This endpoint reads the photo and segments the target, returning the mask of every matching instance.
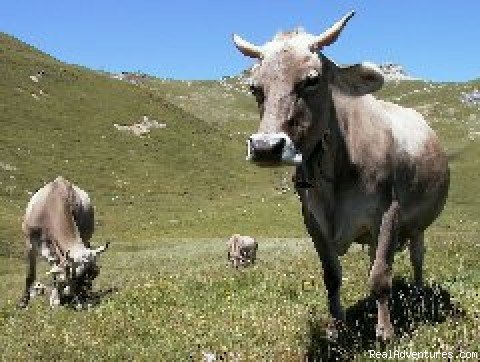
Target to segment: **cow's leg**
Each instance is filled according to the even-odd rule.
[[[409,243],[410,259],[411,265],[412,263],[414,282],[417,287],[421,287],[423,284],[423,268],[425,247],[424,246],[424,233],[420,232],[411,238]]]
[[[73,280],[75,281],[72,281],[72,292],[73,296],[72,301],[75,306],[76,309],[79,310],[83,308],[83,294],[79,284],[77,280]]]
[[[54,308],[60,305],[61,302],[60,297],[60,292],[59,287],[55,282],[54,285],[52,289],[51,290],[49,301],[51,307]]]
[[[376,255],[377,242],[378,240],[374,240],[374,243],[370,245],[369,245],[368,249],[369,261],[370,262],[368,271],[369,275],[371,272],[375,261]],[[378,239],[378,235],[377,238]]]
[[[233,267],[236,269],[238,269],[239,263],[239,258],[236,254],[233,259]]]
[[[378,310],[376,332],[376,337],[384,341],[391,338],[394,332],[390,317],[388,305],[388,298],[391,290],[392,282],[392,267],[395,245],[397,237],[399,205],[397,201],[393,201],[388,210],[384,213],[379,233],[375,259],[370,276],[370,281],[372,292],[376,298]]]
[[[334,319],[343,321],[345,317],[344,311],[341,304],[340,295],[340,291],[342,280],[342,268],[338,256],[330,245],[325,240],[319,239],[313,239],[314,245],[322,264],[324,282],[327,292],[330,314]]]
[[[323,230],[315,217],[308,209],[307,204],[307,200],[305,191],[301,189],[297,189],[302,205],[302,211],[305,225],[309,234],[312,238],[313,243],[322,264],[324,282],[327,292],[330,315],[336,320],[342,321],[345,320],[345,314],[341,304],[340,295],[340,291],[342,280],[342,268],[336,251],[329,242],[328,230],[328,224],[327,219],[324,214],[319,215],[319,219],[323,222],[324,226]]]
[[[30,291],[35,280],[36,276],[36,270],[37,244],[35,239],[30,238],[26,241],[27,247],[26,263],[27,265],[26,271],[25,288],[24,293],[19,302],[18,305],[19,308],[24,308],[28,305],[30,298]]]
[[[61,301],[62,289],[64,285],[64,281],[63,280],[65,277],[64,272],[66,272],[59,269],[52,272],[51,272],[53,280],[53,285],[50,291],[49,301],[50,307],[54,308],[60,305]],[[53,269],[59,266],[54,264],[54,265]]]
[[[258,244],[255,244],[253,251],[252,250],[251,263],[252,265],[255,264],[257,251],[258,247]]]

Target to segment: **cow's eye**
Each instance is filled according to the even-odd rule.
[[[314,87],[319,84],[320,78],[319,73],[315,71],[311,71],[306,77],[304,81],[304,87],[306,88],[310,88]]]
[[[249,86],[250,92],[254,95],[255,95],[260,92],[261,92],[261,91],[260,87],[259,87],[254,84],[250,84]]]
[[[304,78],[304,79],[297,84],[295,88],[297,92],[301,97],[306,96],[310,93],[309,92],[314,90],[319,83],[320,81],[320,76],[317,70],[311,70]]]

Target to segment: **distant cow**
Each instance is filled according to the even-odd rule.
[[[234,234],[227,242],[227,256],[228,260],[232,263],[232,266],[236,268],[240,265],[244,266],[248,264],[254,264],[256,259],[256,255],[258,247],[257,241],[253,238],[249,236],[242,236],[238,234]]]
[[[369,94],[381,88],[384,82],[382,74],[376,66],[367,63],[348,66],[339,66],[322,54],[321,49],[335,42],[342,30],[355,13],[351,12],[322,34],[312,35],[302,30],[280,33],[271,41],[262,46],[257,46],[235,35],[233,41],[242,54],[259,60],[252,70],[251,90],[257,101],[261,119],[258,131],[248,139],[247,159],[261,166],[297,165],[297,181],[296,188],[301,200],[304,220],[322,264],[331,316],[342,321],[345,317],[340,298],[340,288],[342,280],[339,256],[345,254],[352,242],[369,245],[372,265],[370,276],[371,291],[377,300],[378,310],[376,336],[383,341],[394,335],[388,305],[388,297],[392,284],[392,268],[394,251],[408,243],[416,283],[421,285],[424,254],[424,231],[439,215],[445,204],[449,187],[449,171],[447,157],[435,133],[419,113],[392,103],[379,100]]]
[[[71,296],[78,304],[83,293],[90,288],[93,280],[99,272],[96,262],[98,255],[104,251],[108,245],[91,250],[89,241],[94,231],[94,211],[87,193],[62,177],[58,177],[54,181],[47,184],[35,193],[28,203],[22,226],[22,230],[26,238],[27,256],[27,270],[25,292],[19,303],[19,307],[27,307],[31,295],[35,295],[32,287],[36,277],[36,260],[38,253],[45,257],[51,266],[49,274],[53,274],[54,283],[50,298],[51,306],[59,305],[62,296]]]

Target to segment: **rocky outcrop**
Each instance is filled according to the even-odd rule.
[[[420,80],[420,78],[417,78],[407,74],[403,67],[401,65],[393,63],[384,63],[378,65],[379,68],[382,72],[386,81],[390,81],[413,80]]]
[[[151,129],[162,128],[166,128],[166,124],[157,122],[156,120],[149,120],[147,116],[143,116],[143,121],[129,125],[114,124],[115,128],[120,131],[126,131],[131,132],[135,135],[141,137],[147,135]]]
[[[122,72],[118,74],[110,74],[110,77],[116,79],[128,82],[129,83],[135,85],[140,85],[144,83],[147,79],[148,76],[146,74],[135,72]]]
[[[460,97],[460,101],[465,104],[478,105],[480,105],[480,91],[476,89],[475,89],[471,92],[463,92]]]

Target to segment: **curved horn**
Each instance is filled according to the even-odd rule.
[[[62,272],[64,270],[58,265],[54,265],[50,270],[46,272],[47,275],[54,274],[58,274]]]
[[[95,257],[96,256],[104,252],[108,247],[110,243],[111,242],[107,242],[104,246],[101,246],[93,250],[92,253]]]
[[[309,48],[314,52],[319,50],[325,46],[330,45],[336,41],[339,35],[349,20],[355,15],[355,11],[351,11],[327,30],[315,38]]]
[[[239,36],[237,34],[233,34],[232,36],[233,40],[234,43],[237,48],[243,55],[253,58],[259,59],[263,57],[262,51],[261,47],[255,45],[243,39]]]

